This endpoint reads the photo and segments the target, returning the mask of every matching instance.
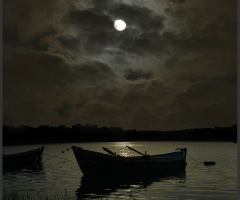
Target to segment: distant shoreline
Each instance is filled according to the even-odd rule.
[[[76,125],[71,128],[69,128],[63,125],[58,127],[40,126],[35,128],[28,126],[21,126],[15,127],[13,126],[3,125],[3,146],[18,145],[44,144],[69,143],[94,142],[111,142],[134,141],[183,141],[226,142],[236,142],[237,138],[237,124],[230,127],[220,127],[210,128],[194,129],[190,129],[175,131],[154,131],[148,130],[144,131],[130,130],[123,130],[119,127],[103,127],[99,128],[96,126],[92,126],[88,125],[86,126]]]
[[[189,141],[191,140],[170,140],[163,141],[155,140],[130,140],[132,141],[127,140],[125,141],[78,141],[70,142],[72,141],[66,142],[44,142],[38,143],[40,142],[26,143],[15,143],[3,144],[3,146],[16,146],[33,145],[41,145],[56,144],[73,143],[90,143],[107,142],[233,142],[231,141],[217,141],[203,140],[199,141],[193,140]]]

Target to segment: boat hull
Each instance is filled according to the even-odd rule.
[[[3,168],[17,167],[24,166],[32,165],[36,164],[40,164],[42,160],[42,154],[44,149],[44,145],[43,147],[29,151],[24,152],[15,154],[3,155]]]
[[[138,173],[161,172],[174,172],[174,173],[178,172],[185,171],[186,161],[186,149],[181,152],[176,153],[172,153],[172,157],[171,155],[166,156],[162,155],[149,156],[127,157],[117,156],[111,155],[85,150],[81,148],[77,147],[72,147],[75,156],[79,166],[83,174],[94,174],[109,173],[113,174],[120,173]]]

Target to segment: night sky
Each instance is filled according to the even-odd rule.
[[[55,0],[3,0],[3,124],[16,126],[21,125],[37,126],[42,125],[58,126],[62,124],[69,126],[76,124],[89,124],[108,127],[115,126],[125,129],[150,130],[174,130],[194,128],[209,128],[219,126],[230,126],[237,123],[237,1],[221,0],[69,0],[65,1]],[[126,29],[118,32],[114,27],[114,22],[117,18],[125,21],[127,25]]]

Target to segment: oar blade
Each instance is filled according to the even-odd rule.
[[[126,146],[126,147],[139,154],[144,156],[144,154],[132,148],[133,147]]]
[[[117,155],[115,153],[108,149],[104,147],[101,148],[106,151],[108,153],[112,155]]]

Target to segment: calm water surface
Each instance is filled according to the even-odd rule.
[[[3,172],[3,192],[36,193],[38,192],[43,195],[53,196],[57,194],[64,194],[66,190],[70,196],[76,199],[93,199],[97,198],[101,199],[142,199],[197,200],[203,199],[212,200],[233,200],[237,199],[237,144],[228,142],[112,142],[102,143],[55,144],[45,145],[43,161],[43,168],[39,170],[26,169],[18,171]],[[124,156],[137,155],[126,147],[128,145],[142,152],[146,150],[148,154],[155,154],[173,152],[175,148],[182,147],[188,148],[186,176],[167,176],[135,177],[127,176],[115,177],[111,176],[99,177],[87,177],[83,175],[74,157],[72,150],[66,151],[73,145],[79,146],[86,149],[105,153],[101,147],[106,147],[114,152]],[[39,147],[42,145],[28,145],[26,146],[3,146],[3,153],[8,154],[24,151]],[[205,161],[215,161],[216,165],[207,167],[201,163]],[[48,155],[57,155],[58,158],[49,157]]]

